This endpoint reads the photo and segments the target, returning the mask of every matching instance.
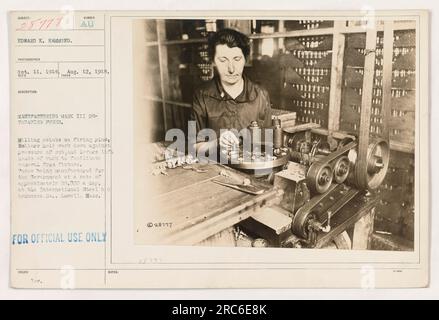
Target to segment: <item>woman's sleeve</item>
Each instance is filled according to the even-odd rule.
[[[204,101],[204,100],[200,91],[198,91],[194,94],[193,98],[193,102],[190,116],[190,120],[196,122],[196,130],[197,132],[207,127],[207,116],[206,107]]]
[[[262,109],[263,115],[262,119],[264,124],[263,127],[271,127],[272,125],[272,118],[271,120],[272,114],[271,105],[269,95],[267,90],[263,89],[262,90],[264,98]]]

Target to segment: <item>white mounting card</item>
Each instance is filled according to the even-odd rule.
[[[428,132],[429,44],[428,11],[379,11],[371,13],[339,11],[225,12],[217,11],[177,12],[37,11],[9,12],[11,104],[11,265],[10,270],[11,286],[16,288],[366,288],[426,287],[429,283],[429,139]],[[173,128],[182,119],[187,120],[191,112],[194,73],[199,84],[217,72],[209,61],[207,35],[224,28],[238,29],[250,38],[251,50],[244,69],[249,70],[281,56],[288,63],[293,56],[304,63],[291,69],[307,83],[301,83],[302,101],[312,101],[319,94],[328,96],[329,122],[313,130],[337,137],[341,124],[351,116],[340,111],[346,69],[336,64],[346,62],[341,51],[349,47],[350,35],[375,33],[376,38],[394,42],[393,55],[383,57],[382,71],[396,78],[413,79],[413,110],[390,110],[390,124],[408,114],[414,118],[413,135],[404,143],[403,133],[394,131],[390,135],[403,137],[389,142],[390,150],[413,156],[413,214],[411,247],[402,246],[392,250],[371,250],[370,243],[361,249],[359,234],[374,222],[375,208],[351,207],[357,220],[350,220],[345,229],[323,228],[324,232],[339,232],[322,248],[294,248],[267,244],[261,236],[253,237],[238,227],[241,221],[250,218],[281,233],[289,230],[292,219],[271,207],[264,211],[264,205],[281,196],[276,188],[252,195],[211,182],[234,173],[240,180],[245,173],[216,165],[203,167],[187,156],[173,158],[169,161],[158,162],[167,133],[184,132],[183,128]],[[388,26],[395,35],[404,30],[412,30],[415,37],[409,49],[400,47],[386,33]],[[369,89],[387,101],[404,98],[408,92],[387,86],[390,97],[377,90],[386,74],[376,77],[377,84]],[[413,64],[392,73],[395,55],[414,54]],[[306,104],[308,114],[299,114],[287,121],[312,122],[320,105]],[[335,238],[348,241],[352,250],[336,250]],[[380,55],[379,50],[358,50],[367,62],[368,54]],[[267,82],[277,82],[290,86],[279,74],[278,79],[266,78]],[[294,179],[302,180],[307,171],[301,168]],[[328,48],[319,49],[325,37],[331,40]],[[326,59],[330,66],[312,67]],[[322,86],[317,82],[325,76],[330,82]],[[356,73],[366,78],[366,69]],[[364,210],[364,219],[357,214],[359,209]],[[371,131],[378,130],[371,121]]]

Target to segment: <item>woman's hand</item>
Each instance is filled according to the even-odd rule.
[[[228,130],[228,131],[223,132],[220,137],[219,142],[221,148],[230,148],[236,145],[239,145],[239,140],[233,132]]]

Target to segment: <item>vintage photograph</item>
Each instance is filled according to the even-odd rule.
[[[417,26],[414,20],[346,18],[305,20],[209,19],[133,19],[134,118],[133,122],[134,160],[134,224],[133,237],[135,245],[164,245],[293,248],[309,248],[359,250],[413,251],[415,238],[415,166],[417,51]]]
[[[299,11],[291,7],[283,11],[273,8],[261,12],[252,7],[250,11],[193,10],[159,11],[18,11],[9,13],[10,149],[11,230],[8,236],[10,251],[10,285],[15,288],[335,288],[421,288],[430,284],[431,239],[430,182],[434,180],[430,173],[429,120],[434,118],[429,109],[430,63],[429,12],[425,10],[366,10]]]

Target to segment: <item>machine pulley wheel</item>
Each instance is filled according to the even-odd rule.
[[[306,239],[308,238],[308,230],[309,222],[311,219],[315,219],[315,215],[311,212],[306,210],[301,210],[299,209],[294,216],[292,224],[292,231],[295,235],[303,238]]]
[[[350,162],[348,157],[347,156],[343,156],[339,158],[334,162],[334,180],[338,183],[343,183],[347,178],[349,174],[350,166]]]
[[[307,183],[312,192],[317,193],[323,193],[327,191],[331,185],[333,178],[333,172],[332,167],[328,164],[317,161],[312,164],[309,169],[307,175]]]
[[[368,146],[366,162],[357,161],[355,168],[356,183],[359,188],[373,190],[379,187],[383,181],[386,175],[389,163],[390,153],[390,149],[387,140],[380,139],[373,142]]]

